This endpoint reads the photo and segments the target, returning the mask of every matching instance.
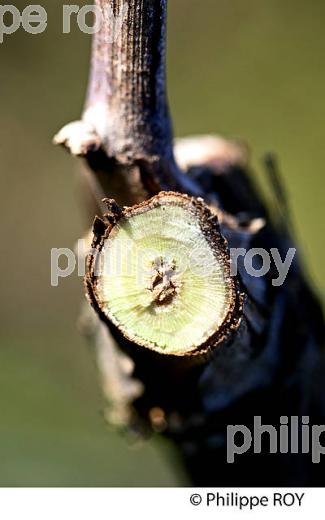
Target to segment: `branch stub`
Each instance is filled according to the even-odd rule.
[[[122,335],[134,344],[171,356],[183,356],[204,353],[222,342],[241,322],[242,300],[237,281],[230,273],[230,261],[226,242],[220,233],[217,219],[210,211],[202,200],[172,192],[162,192],[151,199],[133,207],[123,209],[117,220],[109,225],[99,244],[99,261],[89,257],[86,285],[91,302],[103,320],[117,327]]]

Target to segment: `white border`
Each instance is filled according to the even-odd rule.
[[[50,488],[1,488],[0,493],[0,508],[1,518],[11,520],[99,520],[103,519],[142,520],[171,520],[211,518],[219,519],[226,518],[232,519],[245,518],[259,519],[264,516],[272,518],[294,516],[295,519],[306,519],[306,514],[311,513],[313,519],[324,518],[325,493],[323,488],[239,488],[235,489],[225,488],[158,488]],[[219,494],[225,496],[230,493],[241,495],[260,497],[267,496],[270,503],[266,506],[256,506],[251,510],[247,507],[241,510],[237,507],[218,507],[214,502],[207,506],[206,501],[208,493]],[[300,507],[297,500],[293,506],[273,506],[273,500],[274,493],[304,495]],[[191,504],[190,498],[193,494],[200,495],[202,499],[202,504],[195,506]]]

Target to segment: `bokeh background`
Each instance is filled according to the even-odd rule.
[[[93,354],[76,327],[82,294],[82,281],[76,276],[62,280],[57,288],[50,287],[50,251],[52,247],[72,247],[88,225],[77,191],[78,162],[50,144],[52,136],[64,123],[79,118],[86,89],[91,38],[80,32],[74,22],[70,36],[61,34],[63,1],[41,0],[48,13],[48,27],[44,34],[32,36],[20,30],[0,44],[0,172],[1,244],[0,419],[0,486],[88,486],[176,485],[187,483],[172,448],[158,438],[140,446],[129,445],[124,438],[108,429],[103,418],[104,403],[99,388]],[[244,138],[249,144],[257,180],[265,191],[260,161],[264,151],[275,150],[281,159],[281,167],[289,194],[298,239],[306,260],[306,266],[317,290],[323,297],[325,266],[324,258],[325,80],[325,1],[318,0],[170,0],[169,13],[168,60],[169,95],[177,136],[200,133],[219,133],[225,136]],[[29,2],[15,1],[21,11]],[[81,6],[89,2],[74,2]]]

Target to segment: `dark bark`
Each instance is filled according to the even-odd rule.
[[[157,157],[171,162],[173,156],[172,139],[172,127],[167,103],[165,73],[165,48],[166,0],[131,0],[127,3],[121,0],[96,0],[96,4],[104,11],[111,8],[115,16],[124,17],[120,30],[116,29],[114,35],[112,26],[103,25],[102,30],[94,36],[91,69],[88,93],[84,117],[92,123],[101,139],[103,147],[109,157],[114,157],[124,162],[133,164],[138,159],[150,161]]]
[[[173,440],[181,452],[192,482],[198,485],[270,485],[325,484],[323,465],[312,465],[307,455],[247,455],[239,457],[234,464],[226,464],[226,428],[228,424],[243,424],[251,428],[254,416],[261,415],[263,423],[278,426],[281,415],[309,415],[311,424],[324,423],[325,419],[322,391],[324,323],[319,303],[305,279],[297,258],[282,287],[273,287],[272,280],[276,275],[272,270],[261,279],[248,276],[243,265],[239,265],[239,281],[245,300],[241,325],[236,333],[211,353],[209,361],[198,364],[170,360],[136,347],[113,326],[103,329],[103,325],[91,315],[92,332],[100,352],[99,364],[104,380],[113,381],[109,388],[118,389],[113,396],[121,425],[147,431],[162,431]],[[130,0],[128,12],[117,40],[111,44],[104,41],[106,28],[94,39],[90,83],[83,121],[62,130],[55,140],[67,146],[74,153],[85,157],[88,170],[87,178],[95,198],[99,191],[123,205],[139,203],[161,190],[175,190],[192,195],[202,194],[218,216],[221,232],[228,241],[229,247],[261,247],[269,251],[271,247],[278,248],[283,259],[292,243],[287,224],[288,208],[272,161],[268,161],[269,171],[279,205],[279,220],[272,219],[250,176],[247,166],[228,152],[237,147],[229,142],[222,153],[212,144],[208,153],[202,142],[202,161],[186,158],[187,173],[181,172],[174,159],[171,125],[166,98],[165,75],[165,32],[166,0]],[[115,15],[123,3],[117,0],[97,0],[99,6],[111,6]],[[94,245],[98,246],[105,230],[100,221],[96,221]],[[103,351],[109,356],[115,368],[103,364]],[[126,355],[130,364],[126,366],[120,357]]]
[[[200,195],[201,191],[195,182],[184,176],[176,164],[173,151],[172,125],[168,107],[165,72],[166,20],[167,0],[96,0],[95,4],[109,17],[108,23],[104,23],[101,30],[94,35],[87,100],[81,121],[67,125],[55,136],[55,142],[66,146],[73,154],[85,157],[91,174],[86,174],[86,181],[92,192],[98,192],[94,187],[99,183],[104,193],[108,193],[121,205],[141,202],[144,198],[155,194],[162,190],[184,191],[190,194]],[[117,22],[115,30],[111,15],[122,17],[121,28]]]

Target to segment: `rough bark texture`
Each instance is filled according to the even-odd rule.
[[[108,193],[121,204],[133,204],[142,201],[145,197],[157,193],[162,189],[180,191],[186,191],[191,194],[200,195],[200,191],[196,183],[182,175],[174,159],[171,121],[166,94],[165,61],[166,20],[167,0],[96,0],[95,3],[102,11],[105,22],[99,32],[94,35],[87,100],[81,121],[71,123],[62,129],[55,138],[55,143],[64,145],[75,155],[84,156],[95,177],[87,175],[87,181],[93,192],[93,187],[98,181],[104,191]],[[114,17],[120,17],[120,21],[114,22]]]
[[[166,98],[165,65],[165,35],[166,1],[134,0],[127,2],[123,0],[98,0],[97,4],[104,12],[109,8],[115,16],[123,17],[122,24],[115,29],[104,24],[101,30],[95,35],[93,43],[93,56],[87,100],[83,118],[93,124],[101,140],[104,149],[109,157],[115,157],[132,164],[138,159],[151,161],[154,157],[169,160],[172,156],[172,128]],[[111,38],[106,38],[112,31]]]
[[[310,415],[310,424],[324,424],[325,418],[322,390],[324,324],[319,302],[308,285],[297,257],[283,286],[274,287],[271,280],[278,275],[272,270],[262,278],[251,277],[239,263],[239,283],[245,299],[241,324],[236,334],[214,351],[209,362],[189,365],[179,360],[172,361],[147,350],[136,348],[112,326],[103,325],[88,307],[83,322],[96,343],[104,390],[110,402],[110,418],[120,426],[148,432],[162,431],[173,440],[182,454],[192,482],[197,485],[293,485],[324,484],[324,465],[312,465],[310,455],[255,455],[250,452],[237,458],[233,465],[226,462],[226,428],[228,424],[242,424],[252,428],[253,418],[260,415],[264,424],[279,425],[280,415]],[[107,27],[94,39],[90,85],[83,120],[69,125],[56,136],[56,142],[67,146],[73,154],[86,157],[88,189],[98,207],[103,208],[96,198],[100,192],[125,206],[139,203],[161,190],[175,190],[191,195],[202,195],[218,217],[221,231],[230,248],[276,247],[283,259],[292,243],[287,224],[288,211],[273,161],[268,160],[268,169],[279,208],[277,220],[272,219],[250,178],[245,151],[241,145],[213,137],[199,138],[177,142],[175,150],[177,161],[187,172],[182,173],[174,160],[171,127],[165,93],[165,0],[128,0],[128,12],[122,23],[122,31],[114,43],[106,43]],[[115,15],[122,7],[122,2],[115,0],[97,1],[98,6],[110,6]],[[94,230],[99,244],[106,226],[97,219]]]

